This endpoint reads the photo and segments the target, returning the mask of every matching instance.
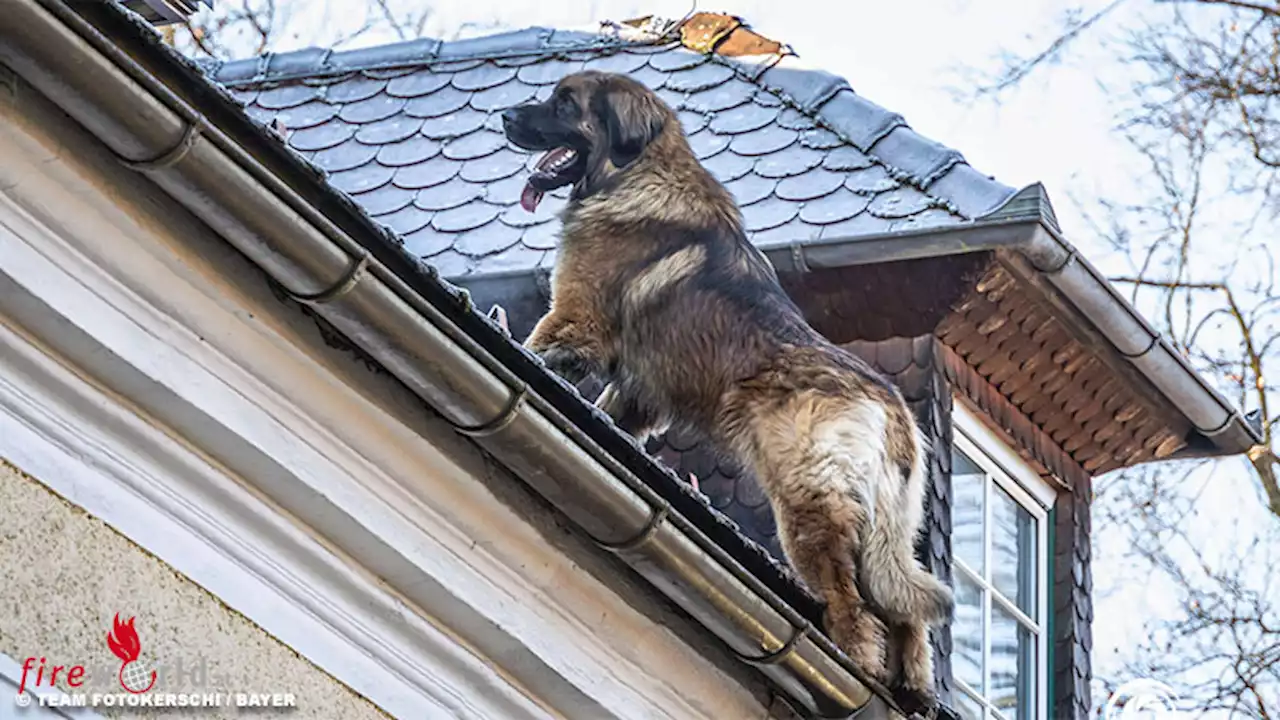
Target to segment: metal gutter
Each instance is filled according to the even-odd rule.
[[[1018,252],[1049,285],[1058,292],[1191,423],[1200,437],[1172,457],[1197,457],[1243,453],[1262,442],[1261,434],[1223,396],[1210,386],[1061,234],[1041,185],[1028,186],[990,213],[969,223],[896,233],[827,239],[764,250],[779,272],[808,272],[813,270],[982,251]]]
[[[795,610],[733,560],[623,464],[572,423],[557,408],[332,220],[183,98],[183,90],[165,83],[77,13],[100,2],[83,5],[51,0],[8,0],[0,17],[0,60],[70,115],[134,169],[143,173],[247,256],[296,299],[307,304],[368,353],[441,414],[559,508],[602,546],[611,550],[730,647],[745,662],[755,665],[799,706],[820,717],[849,717],[868,704],[873,690],[894,708],[886,689],[859,679],[859,672]]]

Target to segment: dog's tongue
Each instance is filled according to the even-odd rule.
[[[523,189],[520,200],[521,207],[528,212],[534,213],[544,194],[543,191],[536,189],[532,185],[527,183]]]
[[[533,171],[533,175],[546,174],[549,170],[553,173],[564,159],[574,151],[561,147],[547,151],[538,161]],[[534,187],[531,183],[527,183],[522,192],[520,201],[522,208],[531,213],[535,212],[538,205],[544,196],[544,192]]]

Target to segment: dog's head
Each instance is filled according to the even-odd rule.
[[[614,175],[627,169],[669,125],[678,121],[669,107],[643,84],[623,75],[590,71],[584,71],[563,77],[547,101],[519,106],[505,111],[502,116],[506,136],[516,146],[532,151],[546,151],[529,178],[521,203],[528,210],[534,210],[543,193],[567,185],[574,185],[574,198],[583,198],[600,190]]]

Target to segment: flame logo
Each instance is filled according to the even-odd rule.
[[[1102,716],[1104,720],[1135,720],[1139,718],[1149,718],[1153,720],[1173,720],[1178,712],[1177,704],[1179,697],[1168,685],[1151,679],[1137,679],[1122,684],[1108,700],[1103,710]]]
[[[113,619],[113,630],[107,634],[107,643],[112,653],[122,660],[119,678],[122,688],[133,694],[146,693],[155,683],[157,676],[155,669],[150,672],[150,681],[144,688],[136,689],[126,682],[126,675],[135,687],[146,680],[146,670],[138,667],[130,669],[130,665],[138,660],[141,650],[139,637],[134,627],[134,618],[130,617],[127,621],[121,623],[118,612]],[[132,671],[126,673],[126,668]]]

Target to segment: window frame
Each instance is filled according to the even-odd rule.
[[[993,602],[1022,622],[1036,629],[1035,720],[1049,720],[1048,682],[1051,641],[1049,634],[1053,567],[1049,553],[1050,531],[1050,515],[1059,491],[1037,473],[960,398],[953,400],[953,449],[962,452],[991,479],[983,487],[984,516],[983,555],[985,571],[980,573],[962,565],[963,561],[953,555],[954,574],[963,573],[982,589],[982,616],[984,640],[982,644],[983,687],[989,692],[991,685],[991,645],[989,641],[990,621]],[[984,577],[991,572],[992,547],[989,536],[992,520],[992,485],[1000,487],[1036,520],[1037,534],[1036,610],[1038,621],[1033,621]],[[953,676],[954,685],[983,709],[984,720],[1009,719],[985,699],[987,694],[976,692],[962,680]]]

